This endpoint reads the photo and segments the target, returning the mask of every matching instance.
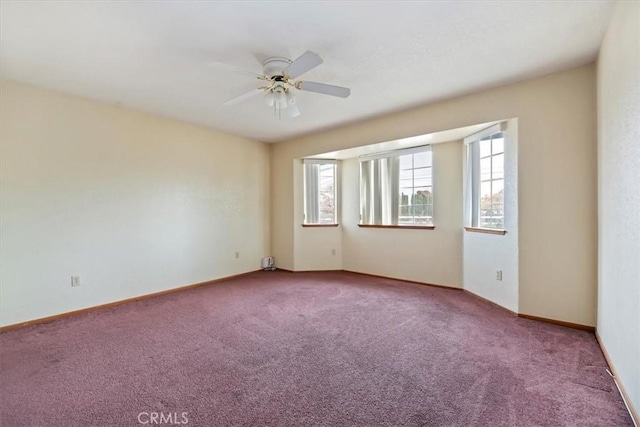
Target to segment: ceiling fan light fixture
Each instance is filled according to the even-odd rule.
[[[265,95],[265,102],[267,106],[272,107],[274,106],[275,101],[275,97],[273,92],[272,91],[268,91]]]
[[[294,102],[296,98],[292,91],[289,89],[285,92],[287,104],[289,105]]]
[[[275,90],[274,89],[275,100],[278,109],[286,109],[287,107],[288,101],[286,93],[283,88],[279,88]]]
[[[300,116],[300,111],[297,106],[294,98],[289,104],[288,108],[285,111],[285,116],[290,118],[294,118]]]

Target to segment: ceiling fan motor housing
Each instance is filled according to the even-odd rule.
[[[264,61],[263,66],[263,74],[268,77],[282,76],[284,68],[285,68],[292,62],[286,58],[276,57],[272,57]]]

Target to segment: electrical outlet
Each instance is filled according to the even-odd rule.
[[[502,270],[496,270],[496,280],[501,281],[502,281]]]
[[[239,259],[240,257],[240,253],[236,251],[235,254],[235,259]]]
[[[80,276],[71,276],[71,286],[74,287],[80,286]]]
[[[331,249],[331,255],[335,256],[336,254],[336,249]]]

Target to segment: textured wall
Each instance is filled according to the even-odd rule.
[[[0,86],[1,200],[1,292],[0,322],[6,325],[253,270],[260,268],[260,258],[269,252],[269,147],[265,144],[146,114],[72,97],[4,80]],[[81,287],[70,287],[70,275],[81,275]]]
[[[619,376],[630,396],[636,411],[640,411],[640,69],[640,2],[619,2],[602,45],[598,63],[598,115],[599,135],[598,144],[599,196],[599,256],[598,319],[597,330]]]

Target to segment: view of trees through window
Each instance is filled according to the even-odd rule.
[[[413,154],[404,155],[399,157],[400,163],[399,192],[399,208],[398,225],[409,224],[433,225],[432,164],[432,155],[431,151],[426,151]]]
[[[500,132],[485,138],[479,141],[480,159],[480,205],[479,226],[485,228],[504,229],[504,134]]]
[[[336,212],[335,205],[336,200],[335,183],[335,172],[336,168],[335,164],[322,164],[319,168],[319,223],[330,224],[336,222],[335,213]]]

